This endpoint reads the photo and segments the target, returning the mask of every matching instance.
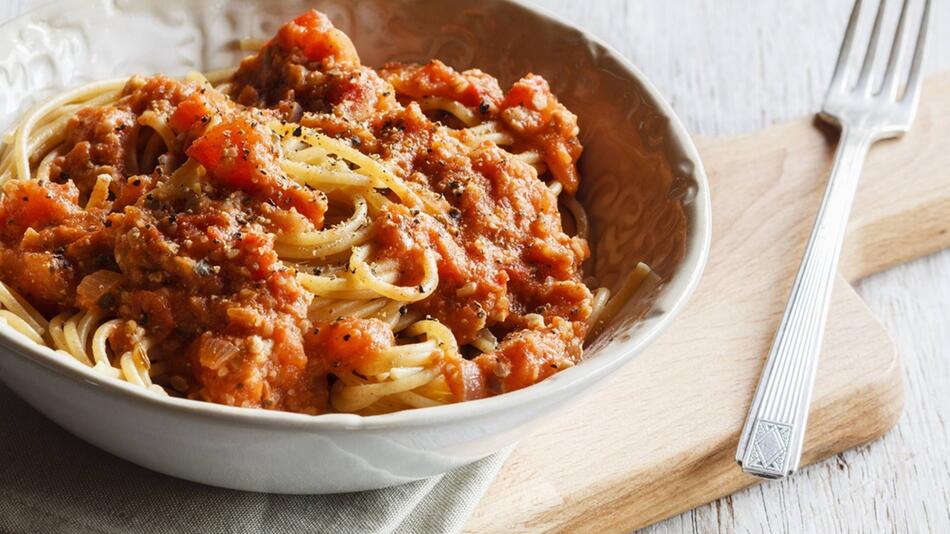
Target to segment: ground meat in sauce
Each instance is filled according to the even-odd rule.
[[[130,79],[117,104],[81,109],[68,124],[62,155],[53,162],[48,182],[6,183],[0,210],[0,276],[48,315],[72,309],[93,310],[124,320],[109,339],[115,353],[131,350],[146,335],[155,340],[151,353],[181,379],[174,386],[181,394],[224,404],[313,413],[328,411],[328,374],[355,369],[395,342],[390,327],[376,320],[347,318],[317,325],[306,318],[311,296],[274,252],[274,232],[301,224],[321,228],[328,203],[324,194],[299,186],[282,172],[267,122],[278,119],[300,121],[382,160],[417,193],[434,199],[438,217],[419,217],[417,208],[395,204],[386,207],[373,228],[381,257],[398,261],[402,285],[419,283],[421,258],[429,249],[437,253],[440,284],[432,296],[410,307],[451,327],[461,345],[470,342],[486,326],[500,339],[497,350],[443,369],[457,401],[524,388],[580,360],[592,295],[580,280],[581,264],[589,254],[586,242],[563,233],[555,197],[533,168],[488,141],[472,147],[470,135],[426,116],[416,102],[427,97],[445,98],[475,109],[486,120],[499,120],[517,140],[514,149],[537,149],[553,175],[571,193],[578,185],[576,162],[581,152],[575,116],[557,101],[544,79],[530,74],[504,93],[492,77],[478,70],[459,72],[436,60],[424,65],[391,64],[378,71],[362,65],[351,41],[321,14],[313,10],[282,27],[260,52],[243,61],[226,96],[198,84],[159,77]],[[177,139],[170,160],[149,169],[134,158],[149,113],[165,114]],[[190,159],[201,164],[208,178],[198,188],[170,186],[174,169]],[[100,175],[109,176],[109,199],[103,207],[82,209]]]

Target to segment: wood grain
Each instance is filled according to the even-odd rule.
[[[855,281],[899,264],[943,250],[950,245],[950,161],[946,154],[950,135],[950,76],[950,72],[928,78],[923,99],[913,130],[902,139],[877,143],[869,154],[849,225],[840,267],[841,272],[848,281]],[[730,138],[700,138],[697,143],[713,182],[720,182],[724,173],[738,172],[751,175],[740,187],[752,188],[779,180],[796,179],[802,175],[819,179],[818,186],[808,192],[810,201],[817,206],[824,191],[824,179],[827,175],[837,136],[835,131],[810,119],[803,119],[746,136]],[[722,228],[719,210],[714,212],[717,232],[730,232],[729,228]],[[799,231],[810,232],[811,223],[804,223]]]
[[[749,136],[702,142],[701,152],[711,178],[715,218],[711,256],[704,280],[685,313],[658,343],[588,398],[567,411],[519,447],[474,514],[468,528],[471,532],[620,531],[638,528],[755,483],[736,468],[733,458],[739,430],[830,169],[833,143],[806,119]],[[950,74],[928,82],[929,98],[920,113],[921,126],[912,137],[883,148],[882,160],[869,163],[848,238],[862,254],[848,256],[848,272],[866,274],[950,245],[950,188],[936,168],[950,165],[950,156],[941,148],[950,138],[950,95],[950,78]],[[903,397],[895,350],[887,335],[843,278],[836,287],[806,441],[805,462],[810,463],[880,436],[898,420]],[[905,235],[903,243],[874,243],[882,225],[899,221],[905,227],[927,230]],[[920,183],[896,196],[892,182],[898,167]]]

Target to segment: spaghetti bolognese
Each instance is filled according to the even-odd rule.
[[[480,398],[526,387],[581,361],[584,343],[654,274],[640,263],[613,299],[604,288],[592,292],[582,280],[582,264],[589,256],[586,213],[574,197],[580,182],[576,164],[582,151],[576,117],[558,101],[543,78],[529,74],[503,93],[497,80],[476,69],[459,72],[435,59],[425,64],[389,64],[378,70],[362,65],[350,39],[315,10],[286,24],[235,69],[173,79],[161,75],[95,83],[50,99],[27,114],[0,149],[0,319],[36,343],[47,345],[109,376],[156,392],[231,405],[318,414],[333,411],[373,414]],[[565,233],[559,204],[569,216],[575,235]]]

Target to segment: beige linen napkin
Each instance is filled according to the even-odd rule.
[[[509,454],[510,449],[443,476],[382,490],[325,496],[283,496],[225,490],[183,481],[141,468],[102,451],[69,434],[24,403],[8,389],[0,385],[0,533],[188,533],[367,533],[432,534],[458,532]]]

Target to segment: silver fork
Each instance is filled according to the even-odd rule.
[[[882,75],[876,56],[887,0],[880,0],[863,63],[856,80],[849,64],[863,0],[856,0],[842,44],[834,74],[819,117],[841,128],[841,135],[828,185],[779,327],[774,339],[740,438],[736,460],[745,472],[765,478],[782,478],[795,472],[799,466],[815,373],[840,252],[861,169],[869,148],[878,140],[897,137],[908,131],[913,121],[919,99],[927,30],[931,16],[931,1],[926,0],[906,87],[902,94],[900,68],[907,44],[904,37],[909,0],[904,1],[887,63]]]

